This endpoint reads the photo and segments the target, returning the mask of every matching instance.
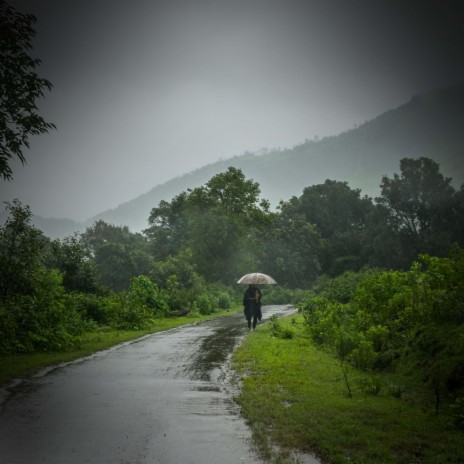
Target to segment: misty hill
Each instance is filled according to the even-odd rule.
[[[409,102],[353,129],[338,135],[316,140],[309,140],[290,149],[269,151],[257,154],[249,153],[211,164],[157,186],[140,196],[91,218],[84,225],[71,221],[49,220],[34,218],[35,224],[51,237],[62,237],[78,230],[82,231],[99,219],[118,225],[128,225],[132,231],[140,231],[147,227],[150,211],[162,200],[170,201],[174,196],[188,188],[194,188],[204,184],[214,175],[232,166],[242,169],[246,176],[260,183],[263,198],[270,200],[272,206],[276,206],[280,200],[288,200],[292,195],[300,196],[305,186],[322,183],[327,179],[347,181],[351,187],[361,189],[362,193],[374,197],[378,195],[382,175],[391,175],[399,170],[399,160],[405,157],[414,158],[422,156],[431,158],[440,164],[441,170],[446,176],[453,178],[453,184],[457,189],[464,181],[464,84],[437,90],[413,97]]]
[[[150,210],[162,200],[170,201],[174,196],[188,188],[194,188],[205,183],[214,175],[232,166],[242,169],[246,176],[255,180],[260,184],[263,197],[271,201],[272,206],[276,206],[280,200],[287,200],[294,195],[300,196],[304,187],[324,182],[327,178],[348,182],[351,187],[361,189],[363,194],[377,196],[382,175],[391,175],[399,170],[399,160],[405,157],[414,158],[422,156],[430,157],[440,164],[441,170],[446,176],[453,178],[453,183],[458,189],[464,181],[464,84],[414,96],[409,102],[353,129],[336,136],[327,137],[317,141],[309,140],[291,149],[270,151],[263,154],[246,154],[211,164],[188,174],[173,179],[126,203],[93,217],[88,224],[100,219],[119,225],[127,225],[133,230],[141,230],[146,227]]]

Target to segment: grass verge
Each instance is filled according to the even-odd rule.
[[[51,365],[63,362],[70,361],[90,355],[98,351],[103,350],[124,342],[137,339],[148,334],[168,330],[172,328],[187,324],[197,323],[203,320],[218,317],[222,317],[234,313],[234,309],[227,311],[219,311],[209,315],[201,315],[193,317],[185,317],[158,319],[156,325],[150,329],[140,330],[113,330],[105,328],[96,332],[89,332],[82,335],[79,340],[78,344],[79,348],[71,351],[61,352],[41,352],[22,354],[0,354],[0,386],[8,384],[14,379],[30,375],[38,370]]]
[[[276,463],[292,462],[291,451],[296,450],[317,455],[322,462],[338,464],[412,464],[464,463],[464,434],[454,429],[450,417],[419,408],[409,401],[395,397],[387,387],[388,382],[375,382],[382,387],[369,390],[366,386],[373,380],[368,374],[352,371],[348,375],[353,395],[350,399],[346,394],[346,388],[340,364],[336,359],[312,346],[305,334],[302,317],[296,316],[278,321],[280,330],[276,331],[275,323],[265,324],[246,338],[234,354],[234,367],[242,376],[243,388],[237,400],[252,429],[255,444],[263,457]]]

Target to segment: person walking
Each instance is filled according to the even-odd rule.
[[[262,319],[261,305],[261,301],[262,293],[260,289],[251,283],[248,288],[245,290],[243,298],[244,313],[247,320],[248,328],[250,331],[251,328],[256,329],[257,321]]]

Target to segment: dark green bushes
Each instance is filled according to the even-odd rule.
[[[62,285],[61,275],[55,271],[38,270],[34,278],[35,289],[28,294],[21,295],[17,294],[0,304],[0,352],[27,352],[49,350],[65,350],[74,346],[74,337],[82,333],[85,325],[77,312],[72,310],[72,305]]]
[[[356,275],[345,275],[328,282],[318,290],[318,295],[300,302],[299,308],[304,316],[311,338],[316,344],[332,349],[337,356],[357,368],[377,372],[395,371],[405,375],[421,384],[433,400],[437,413],[443,404],[450,404],[464,398],[464,252],[456,248],[450,258],[440,258],[423,255],[407,272],[393,271],[370,271]]]
[[[52,242],[31,224],[31,214],[28,207],[23,207],[18,200],[8,205],[10,216],[0,230],[0,352],[64,351],[75,347],[82,332],[105,327],[120,329],[145,329],[156,324],[157,319],[162,317],[191,314],[210,314],[220,308],[229,308],[234,300],[232,293],[225,286],[217,285],[208,286],[191,264],[188,250],[168,258],[152,267],[150,277],[143,275],[131,278],[127,289],[116,293],[100,284],[98,272],[87,244],[77,235]],[[109,228],[110,232],[117,232],[131,237],[127,229]]]

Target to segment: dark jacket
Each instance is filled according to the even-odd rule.
[[[257,317],[260,321],[262,317],[261,308],[261,300],[262,294],[260,289],[256,287],[250,286],[246,289],[243,298],[244,314],[247,319],[251,319],[253,317]]]

